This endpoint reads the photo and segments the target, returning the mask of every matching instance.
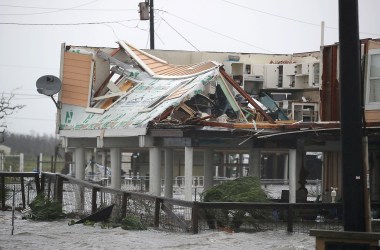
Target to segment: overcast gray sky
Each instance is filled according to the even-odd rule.
[[[8,131],[26,134],[34,133],[43,134],[55,134],[55,108],[52,99],[37,94],[35,83],[40,76],[48,74],[59,76],[60,48],[62,42],[73,45],[104,46],[116,47],[116,40],[126,40],[139,48],[149,48],[149,22],[139,21],[138,4],[141,0],[68,0],[62,1],[40,0],[0,0],[0,93],[16,92],[15,103],[28,105],[23,109],[7,118]],[[273,53],[288,53],[314,51],[319,50],[320,42],[320,23],[325,20],[325,44],[332,44],[338,41],[338,0],[190,0],[154,0],[156,33],[155,40],[156,49]],[[360,38],[380,38],[380,0],[359,0]]]

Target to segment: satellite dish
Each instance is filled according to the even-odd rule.
[[[57,93],[61,90],[61,81],[58,77],[51,75],[46,75],[41,77],[37,80],[36,85],[38,93],[43,94],[48,96],[52,96]]]

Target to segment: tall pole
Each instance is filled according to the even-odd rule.
[[[343,182],[343,206],[344,210],[343,221],[345,231],[354,231],[365,232],[364,184],[363,157],[362,139],[363,135],[362,128],[362,120],[361,103],[362,93],[360,79],[360,49],[359,32],[358,9],[358,0],[339,0],[339,32],[340,54],[340,69],[341,121],[341,138]]]
[[[154,50],[155,49],[154,40],[154,5],[153,0],[151,0],[149,1],[150,17],[150,49]]]

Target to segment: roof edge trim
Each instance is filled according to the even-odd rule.
[[[136,56],[136,54],[130,49],[128,44],[123,41],[118,41],[119,45],[130,55],[131,55],[136,62],[150,75],[153,76],[155,76],[155,74],[140,58]]]
[[[130,137],[142,135],[146,135],[147,131],[147,127],[143,127],[141,128],[137,128],[117,129],[113,129],[91,130],[60,130],[59,136],[63,137],[72,138],[87,138],[108,137]],[[104,133],[103,135],[101,134]]]
[[[143,54],[151,58],[160,62],[168,64],[168,62],[162,59],[157,57],[142,50],[137,48],[134,46],[124,41],[123,41],[126,45],[132,48],[137,50]]]

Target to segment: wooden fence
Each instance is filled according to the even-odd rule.
[[[83,215],[88,215],[95,212],[100,207],[115,204],[113,216],[122,218],[129,214],[137,215],[147,226],[165,229],[172,231],[176,231],[197,233],[204,230],[222,230],[249,231],[276,230],[285,230],[289,232],[303,232],[308,233],[310,229],[319,229],[342,230],[342,203],[281,203],[277,202],[265,203],[209,202],[196,202],[173,199],[141,193],[115,189],[76,179],[62,174],[42,173],[40,177],[39,173],[5,173],[0,173],[1,189],[5,190],[7,185],[18,185],[21,199],[17,204],[24,209],[30,201],[25,199],[26,195],[34,197],[39,193],[43,193],[48,197],[61,203],[65,213],[75,213]],[[6,198],[3,194],[1,200],[1,206],[3,210],[7,209]],[[26,191],[24,178],[28,179],[29,184],[33,182],[32,188]],[[28,194],[31,190],[33,195]]]

